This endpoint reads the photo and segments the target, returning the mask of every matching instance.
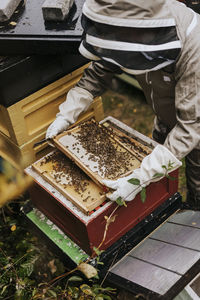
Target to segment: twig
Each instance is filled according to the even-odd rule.
[[[115,255],[113,260],[112,261],[112,262],[104,277],[100,285],[101,286],[102,286],[107,277],[110,270],[114,264],[114,263],[119,252],[119,250],[118,250]]]

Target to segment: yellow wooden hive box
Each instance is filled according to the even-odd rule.
[[[48,127],[54,120],[58,111],[60,104],[65,101],[67,92],[73,87],[80,78],[87,64],[60,79],[50,84],[7,108],[1,105],[0,106],[0,140],[2,141],[3,147],[0,151],[0,155],[16,161],[22,158],[24,166],[27,166],[46,154],[50,150],[47,143],[36,147],[33,147],[35,143],[45,138],[45,134]],[[78,122],[87,120],[93,117],[98,121],[102,120],[104,117],[102,101],[100,97],[95,99],[86,112],[79,117]]]
[[[65,100],[67,92],[75,85],[80,78],[83,72],[87,65],[86,65],[78,69],[32,94],[18,102],[8,107],[4,107],[3,105],[0,105],[0,132],[6,135],[13,142],[17,145],[20,146],[30,141],[39,135],[47,129],[50,124],[55,118],[59,105]]]

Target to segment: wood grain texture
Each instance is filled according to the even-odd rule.
[[[61,103],[65,101],[67,92],[73,87],[80,78],[86,66],[80,68],[37,91],[25,98],[12,105],[7,108],[1,106],[0,114],[0,118],[4,118],[3,130],[4,134],[7,132],[10,138],[16,145],[20,146],[26,143],[36,137],[41,133],[45,131],[52,121],[54,120],[59,109],[58,108]]]
[[[32,137],[30,141],[28,137],[27,138],[28,142],[23,144],[24,145],[19,146],[13,136],[8,133],[12,131],[6,131],[6,128],[12,128],[7,125],[12,122],[10,122],[8,112],[6,108],[1,109],[3,106],[0,105],[0,138],[5,145],[8,145],[4,152],[1,148],[1,155],[6,158],[12,159],[13,163],[16,164],[20,161],[15,159],[18,155],[23,161],[24,167],[26,167],[45,155],[51,151],[50,147],[47,142],[34,148],[35,143],[40,141],[45,138],[46,130],[42,132],[32,139]],[[94,118],[99,122],[103,117],[103,109],[101,97],[97,97],[93,103],[87,111],[80,115],[76,123],[76,125],[84,121]],[[7,120],[5,117],[5,123],[3,117],[4,112],[6,117],[8,115]],[[35,121],[33,118],[32,123],[32,127]],[[19,119],[18,121],[20,124],[19,126],[21,127],[21,122]],[[27,126],[23,125],[22,127],[24,131],[24,128]],[[17,127],[14,128],[17,130]],[[23,131],[23,135],[25,134]],[[47,110],[48,113],[48,107]],[[98,113],[99,110],[99,115]],[[42,114],[41,117],[42,119]]]
[[[138,291],[149,299],[155,300],[153,294],[151,298],[152,291],[159,294],[157,299],[168,299],[172,300],[199,272],[200,252],[200,238],[199,219],[200,213],[193,211],[183,211],[179,210],[151,234],[143,241],[116,264],[111,270],[111,274],[117,275],[122,285],[130,290],[130,287]],[[198,287],[198,283],[194,286]]]
[[[169,218],[168,222],[174,223],[182,225],[190,226],[195,228],[199,228],[200,230],[200,212],[198,211],[184,210],[180,210],[178,213],[173,216]]]
[[[200,258],[200,252],[195,251],[187,249],[174,245],[168,244],[164,242],[150,239],[149,238],[146,240],[136,248],[129,253],[129,256],[140,259],[144,261],[158,266],[177,273],[180,275],[182,275],[197,262]]]
[[[200,231],[199,229],[181,225],[169,223],[166,223],[162,226],[151,235],[150,238],[162,241],[190,249],[198,251],[200,251]]]
[[[146,262],[141,261],[133,257],[127,256],[118,264],[112,268],[111,272],[127,280],[144,287],[161,295],[165,294],[181,277],[181,276],[177,274]]]
[[[54,175],[55,174],[54,169],[54,163],[50,162],[42,164],[45,160],[45,157],[40,160],[34,163],[32,166],[41,176],[43,178],[59,191],[63,195],[75,205],[83,212],[87,214],[94,209],[100,205],[104,202],[106,198],[101,188],[98,186],[87,177],[86,176],[87,180],[83,181],[87,184],[87,186],[86,190],[80,193],[77,192],[77,188],[71,184],[67,183],[65,179],[63,179],[59,182],[56,181]],[[66,164],[68,163],[68,159],[66,156]],[[48,157],[49,155],[45,156]]]

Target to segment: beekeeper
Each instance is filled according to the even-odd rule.
[[[68,93],[66,101],[59,106],[60,111],[57,115],[55,120],[47,130],[46,138],[52,138],[76,121],[80,113],[87,109],[95,97],[103,93],[115,74],[124,72],[134,75],[143,89],[147,100],[155,112],[155,121],[153,131],[153,137],[159,144],[142,162],[141,167],[128,176],[116,181],[105,181],[105,184],[115,190],[110,196],[110,200],[115,200],[119,197],[127,201],[133,200],[136,194],[141,190],[142,186],[135,186],[126,181],[130,178],[138,178],[143,186],[147,186],[150,182],[158,180],[154,177],[156,173],[163,173],[163,165],[173,171],[181,165],[181,159],[185,157],[186,161],[187,195],[187,203],[191,208],[200,209],[200,16],[183,4],[175,0],[86,0],[83,7],[82,25],[84,30],[83,38],[79,50],[82,55],[93,61],[85,71],[79,82]]]

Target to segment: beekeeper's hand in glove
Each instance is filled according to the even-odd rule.
[[[91,93],[84,89],[79,87],[74,87],[68,92],[67,96],[66,101],[62,103],[59,107],[59,112],[56,116],[56,118],[54,122],[48,127],[46,134],[46,139],[51,139],[55,137],[55,136],[65,130],[72,124],[76,122],[80,113],[86,111],[93,100],[93,97]]]
[[[170,172],[176,169],[182,165],[181,161],[180,161],[165,147],[161,145],[157,145],[152,152],[152,153],[145,157],[142,161],[140,168],[136,169],[128,176],[119,179],[115,181],[109,180],[104,180],[103,183],[108,187],[115,190],[113,193],[108,196],[110,200],[115,201],[120,197],[122,201],[130,201],[134,199],[137,194],[141,191],[143,187],[145,187],[151,183],[159,180]]]

